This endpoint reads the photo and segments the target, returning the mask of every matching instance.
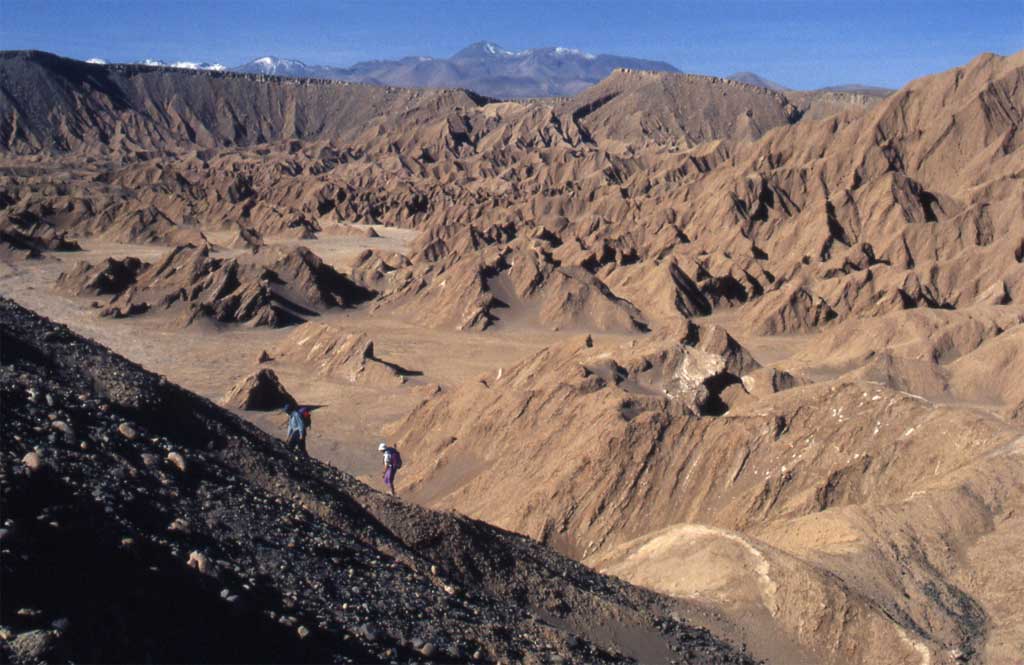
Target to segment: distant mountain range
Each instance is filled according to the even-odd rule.
[[[870,97],[884,97],[892,93],[892,89],[874,86],[869,86],[861,84],[845,84],[820,88],[812,91],[817,93],[830,92],[866,95]],[[728,79],[780,92],[794,92],[795,90],[771,80],[762,77],[752,72],[738,72],[726,77]]]
[[[149,66],[156,66],[169,67],[181,69],[219,71],[228,71],[228,67],[222,64],[216,63],[181,61],[169,62],[161,60],[147,58],[134,64],[141,64]]]
[[[678,73],[678,69],[666,62],[605,54],[592,54],[577,49],[560,47],[536,48],[512,51],[487,40],[470,45],[446,59],[423,56],[411,56],[395,60],[374,60],[357,63],[349,67],[307,64],[298,60],[265,55],[233,68],[217,63],[145,59],[134,64],[198,70],[224,71],[296,78],[320,78],[410,88],[464,88],[489,97],[507,99],[572,96],[606,78],[617,68]],[[725,78],[780,92],[793,90],[751,72],[739,72]],[[883,96],[892,91],[887,89],[854,84],[829,87],[819,90]],[[90,63],[106,64],[101,58],[91,58]]]
[[[894,89],[860,84],[847,84],[843,85],[830,86],[819,89],[822,92],[836,92],[854,94],[860,94],[872,96],[886,96],[894,92]]]
[[[768,89],[782,92],[790,89],[773,81],[764,78],[752,72],[747,71],[743,72],[738,72],[724,78]]]
[[[470,45],[444,60],[423,56],[413,56],[395,60],[377,60],[358,63],[348,68],[307,65],[299,61],[267,56],[256,59],[231,71],[294,77],[314,77],[380,84],[401,87],[466,88],[486,96],[500,98],[517,98],[571,96],[604,79],[616,68],[625,68],[678,73],[676,67],[664,62],[603,54],[597,55],[570,48],[556,47],[510,51],[492,42],[483,41]]]
[[[222,71],[228,71],[228,67],[222,64],[216,63],[181,61],[169,62],[161,60],[147,58],[130,64],[132,64],[193,70]],[[89,64],[105,65],[110,64],[106,59],[94,57],[84,61]]]

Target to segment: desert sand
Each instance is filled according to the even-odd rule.
[[[6,53],[0,60],[7,97],[0,98],[0,222],[4,243],[0,293],[219,403],[244,378],[265,369],[300,403],[315,406],[309,451],[318,459],[377,485],[377,440],[395,443],[406,461],[397,486],[404,501],[460,513],[533,538],[588,566],[686,602],[686,619],[772,663],[1014,663],[1024,651],[1024,572],[1014,558],[1024,545],[1024,220],[1022,124],[1024,55],[982,55],[961,67],[917,80],[883,100],[840,95],[810,99],[711,77],[621,70],[573,98],[496,103],[462,91],[430,91],[75,63],[44,54]],[[284,436],[283,413],[235,409],[268,433]],[[39,80],[62,93],[51,113],[35,113]]]

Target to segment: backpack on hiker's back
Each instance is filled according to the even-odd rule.
[[[307,430],[311,427],[311,410],[307,407],[303,406],[298,409],[300,415],[302,419],[304,426]]]
[[[403,462],[400,454],[397,448],[391,447],[388,450],[388,460],[393,469],[397,470],[401,469]]]

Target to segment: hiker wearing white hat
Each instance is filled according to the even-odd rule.
[[[394,483],[395,475],[402,465],[402,460],[399,452],[396,448],[387,446],[386,442],[381,441],[378,446],[378,451],[383,453],[384,471],[383,479],[385,485],[392,496],[396,495],[394,488]]]

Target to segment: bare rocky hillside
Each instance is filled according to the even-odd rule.
[[[2,651],[13,662],[203,661],[208,662],[336,662],[597,661],[753,662],[731,647],[673,617],[686,610],[669,599],[599,575],[529,540],[456,515],[429,511],[382,496],[343,473],[284,448],[284,444],[203,399],[4,299],[0,304],[4,445],[0,470],[3,512]]]
[[[921,78],[883,98],[845,90],[795,94],[709,77],[621,70],[571,98],[499,102],[456,90],[425,91],[140,67],[91,66],[44,54],[19,52],[0,55],[0,284],[94,331],[131,331],[204,345],[202,361],[178,354],[187,374],[217,399],[267,363],[293,395],[316,394],[332,441],[360,426],[356,446],[383,430],[408,460],[402,495],[423,506],[461,513],[534,538],[580,562],[683,601],[678,612],[773,663],[1015,663],[1023,643],[1021,551],[1024,334],[1024,54],[983,54],[960,67]],[[530,572],[510,583],[506,569],[483,564],[415,520],[435,520],[483,536],[470,542],[528,543],[460,518],[387,501],[325,467],[302,461],[300,471],[359,505],[415,555],[489,589],[495,608],[512,597],[592,651],[574,652],[567,637],[553,648],[566,659],[670,658],[627,649],[619,627],[583,631],[552,608],[579,605],[649,627],[616,595],[597,600]],[[203,453],[266,492],[278,492],[264,459],[240,443]],[[544,648],[481,635],[475,625],[451,631],[496,658],[548,657]],[[45,428],[43,414],[23,426]]]

